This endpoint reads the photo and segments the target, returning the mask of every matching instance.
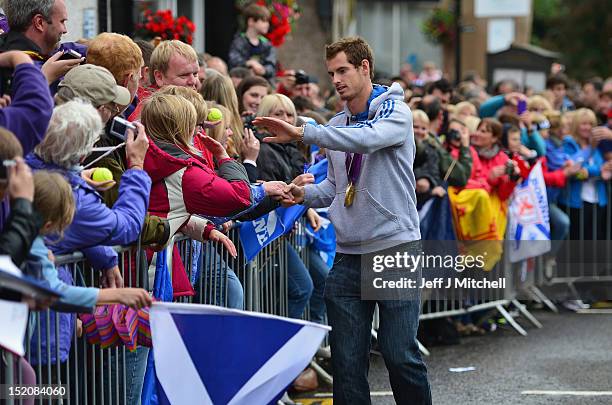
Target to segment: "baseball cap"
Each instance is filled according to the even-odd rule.
[[[81,98],[90,101],[93,105],[98,106],[113,102],[126,107],[130,103],[131,95],[126,87],[118,86],[113,75],[105,68],[100,66],[89,64],[84,64],[71,69],[66,75],[58,87],[65,87],[71,90],[77,98]]]

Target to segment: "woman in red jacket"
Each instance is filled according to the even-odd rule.
[[[487,182],[491,187],[491,193],[497,195],[501,201],[506,201],[510,196],[516,184],[517,178],[508,174],[520,175],[519,167],[512,162],[507,163],[510,159],[501,146],[502,130],[502,126],[496,119],[488,118],[484,118],[479,125],[476,133],[472,135],[471,142],[476,149],[484,172],[487,178]]]
[[[143,107],[141,118],[150,139],[150,146],[145,159],[144,168],[153,181],[149,211],[161,217],[168,217],[172,235],[189,221],[192,214],[205,217],[218,225],[230,219],[248,212],[262,201],[266,195],[273,197],[285,196],[283,182],[269,182],[250,186],[244,167],[229,157],[223,146],[210,137],[205,137],[208,149],[212,152],[217,162],[219,175],[207,166],[201,157],[199,151],[192,147],[194,134],[197,123],[196,111],[192,104],[182,97],[162,94],[156,94],[146,101]],[[208,226],[203,235],[205,239],[212,228]]]

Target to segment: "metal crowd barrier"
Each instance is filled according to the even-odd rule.
[[[65,384],[70,397],[64,400],[36,399],[35,404],[128,404],[126,388],[129,372],[126,368],[126,355],[128,351],[122,346],[103,349],[98,345],[90,345],[75,327],[70,334],[70,350],[62,357],[62,345],[55,344],[50,350],[46,350],[44,342],[59,342],[66,326],[60,318],[65,315],[76,318],[76,314],[63,314],[58,317],[56,312],[48,310],[34,313],[36,327],[27,329],[25,358],[34,368],[37,384]],[[263,312],[283,316],[287,315],[288,299],[286,253],[287,244],[299,241],[303,228],[299,225],[292,234],[279,238],[261,251],[251,262],[247,263],[240,243],[238,229],[232,229],[229,235],[238,250],[238,257],[233,259],[220,243],[210,242],[202,243],[183,237],[175,238],[175,245],[190,280],[196,279],[193,297],[178,297],[175,301],[227,306],[228,296],[228,269],[234,270],[244,288],[244,310]],[[123,276],[126,287],[141,287],[149,290],[148,267],[145,252],[137,247],[116,247],[119,257],[118,264]],[[65,266],[77,286],[99,286],[98,275],[79,251],[69,255],[57,256],[56,267]],[[24,383],[24,377],[18,357],[0,348],[0,384]],[[25,399],[7,400],[8,405],[27,403]],[[40,320],[53,327],[41,331]],[[300,251],[306,251],[306,247],[299,246]],[[56,359],[66,360],[58,363]]]
[[[287,245],[292,244],[304,262],[308,266],[308,247],[303,246],[304,226],[300,221],[293,232],[275,241],[261,251],[253,261],[246,263],[236,228],[230,231],[230,236],[238,250],[238,257],[233,259],[219,243],[199,243],[183,237],[174,240],[190,280],[197,279],[194,297],[179,297],[178,301],[226,306],[228,301],[228,269],[234,270],[244,289],[244,309],[286,316],[288,306]],[[26,360],[33,366],[37,383],[66,384],[71,398],[64,401],[37,399],[36,404],[123,404],[127,402],[126,392],[127,372],[125,367],[126,349],[122,347],[102,349],[97,345],[89,345],[84,337],[78,337],[76,327],[71,335],[71,346],[66,361],[57,366],[53,360],[62,356],[59,346],[55,345],[50,352],[42,349],[43,337],[48,342],[53,334],[56,342],[60,340],[60,319],[49,310],[34,314],[37,325],[42,320],[53,327],[42,332],[39,328],[28,329],[28,335],[33,334],[32,344],[26,345]],[[461,290],[441,297],[434,291],[423,290],[421,321],[456,316],[494,308],[522,335],[528,334],[507,309],[512,304],[537,327],[542,326],[519,301],[523,293],[555,310],[555,306],[539,289],[547,286],[565,284],[575,293],[574,282],[612,282],[612,266],[591,266],[581,262],[578,266],[558,266],[552,274],[545,274],[543,257],[534,258],[532,263],[509,263],[505,254],[487,276],[491,278],[506,277],[506,289],[484,290],[468,297]],[[146,257],[140,246],[132,247],[118,247],[119,263],[126,286],[149,288]],[[64,265],[78,285],[98,286],[97,274],[80,252],[56,257],[56,266]],[[21,383],[24,378],[18,357],[0,348],[0,382],[7,384]],[[605,219],[606,241],[612,240],[612,204],[608,204]],[[375,315],[372,332],[375,337],[378,323]],[[594,215],[592,225],[596,225],[601,219]],[[581,212],[579,218],[583,227],[585,214]],[[604,254],[607,259],[612,253],[607,249]],[[10,401],[6,403],[26,403],[21,400]],[[610,202],[612,197],[608,184]],[[307,320],[308,309],[304,316]],[[426,348],[420,347],[427,354]]]
[[[607,286],[609,293],[612,286],[612,251],[610,244],[612,240],[612,183],[606,182],[608,205],[595,211],[590,219],[585,209],[580,210],[571,218],[571,210],[566,208],[565,213],[570,217],[570,221],[576,220],[574,224],[579,230],[578,240],[572,239],[570,234],[560,248],[557,261],[558,265],[548,270],[544,267],[544,262],[539,263],[535,276],[535,286],[540,289],[562,285],[566,286],[573,298],[579,300],[583,297],[577,288],[577,284],[590,283],[596,283]],[[608,294],[598,298],[609,299],[612,297]],[[602,232],[598,232],[598,226]],[[590,228],[591,232],[586,231]]]

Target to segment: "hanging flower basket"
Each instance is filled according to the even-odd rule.
[[[447,9],[435,8],[434,9],[428,18],[422,23],[421,30],[429,42],[438,45],[453,45],[455,38],[455,27],[456,23],[454,14]]]
[[[256,4],[266,7],[270,12],[271,16],[269,32],[266,36],[275,47],[281,46],[284,42],[287,35],[291,33],[293,27],[300,14],[300,9],[296,0],[275,1],[269,0],[257,0]],[[253,0],[236,0],[236,6],[241,10],[253,2]]]
[[[193,35],[196,28],[194,23],[185,16],[174,18],[171,10],[159,10],[155,12],[147,8],[143,12],[142,22],[136,25],[136,35],[146,39],[153,39],[158,37],[164,40],[179,40],[191,45],[193,42]]]

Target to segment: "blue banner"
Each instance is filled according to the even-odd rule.
[[[296,205],[288,208],[282,207],[275,210],[255,220],[243,223],[240,229],[240,238],[246,257],[248,261],[252,260],[262,249],[281,236],[291,231],[295,223],[305,212],[307,208],[300,205]],[[319,183],[325,179],[327,175],[327,161],[326,159],[308,168],[307,173],[312,173],[315,178],[315,184]]]

